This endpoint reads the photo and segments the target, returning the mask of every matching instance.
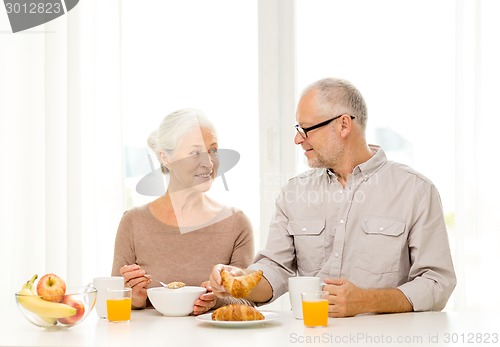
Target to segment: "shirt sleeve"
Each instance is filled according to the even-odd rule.
[[[121,275],[119,271],[122,266],[127,265],[134,264],[136,261],[134,246],[133,234],[132,219],[132,213],[128,212],[125,212],[119,224],[115,239],[114,254],[113,264],[112,269],[112,276],[119,276]]]
[[[452,261],[447,233],[440,198],[436,188],[432,184],[423,193],[421,199],[415,208],[416,220],[410,231],[408,240],[411,262],[409,274],[409,281],[398,287],[405,295],[412,304],[414,311],[442,310],[456,285],[456,278]]]

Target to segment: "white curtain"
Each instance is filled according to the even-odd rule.
[[[500,4],[493,0],[463,0],[457,2],[457,73],[455,141],[456,145],[456,212],[455,229],[452,235],[452,244],[459,283],[454,294],[453,308],[457,310],[500,310],[500,298],[498,294],[500,255],[498,250],[500,243],[500,220],[498,216],[500,185],[496,177],[498,164],[497,143],[500,127],[500,112],[498,108],[498,83],[500,76],[498,41]]]
[[[0,159],[0,253],[2,257],[2,277],[6,280],[0,288],[0,305],[13,305],[15,292],[34,274],[56,273],[65,279],[69,286],[86,285],[95,276],[110,274],[115,232],[122,213],[122,160],[120,98],[120,40],[119,1],[87,1],[81,2],[65,16],[26,32],[8,33],[9,25],[6,18],[1,18],[0,50]]]

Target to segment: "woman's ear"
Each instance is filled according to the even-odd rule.
[[[169,157],[167,153],[163,151],[160,151],[160,159],[162,166],[166,167],[168,169],[170,162]]]

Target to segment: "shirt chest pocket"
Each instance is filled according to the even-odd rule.
[[[362,231],[358,246],[357,257],[358,267],[373,273],[385,273],[398,271],[400,265],[402,248],[405,242],[404,234],[406,223],[394,220],[381,218],[366,218],[362,220],[361,227]]]
[[[300,219],[290,220],[287,226],[287,232],[292,236],[294,241],[296,261],[299,274],[304,275],[312,274],[320,270],[325,261],[325,219],[319,218],[313,219]]]

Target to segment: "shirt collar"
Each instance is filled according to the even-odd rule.
[[[360,173],[364,175],[371,175],[377,171],[387,162],[387,158],[384,151],[380,146],[374,145],[369,145],[370,149],[374,154],[370,159],[365,162],[360,164],[354,168],[353,173]]]
[[[387,162],[387,158],[384,151],[380,146],[371,144],[370,143],[369,148],[374,154],[370,159],[356,166],[353,170],[353,174],[363,174],[366,178],[370,176],[376,172]],[[337,178],[336,174],[328,167],[325,171],[329,178]]]

